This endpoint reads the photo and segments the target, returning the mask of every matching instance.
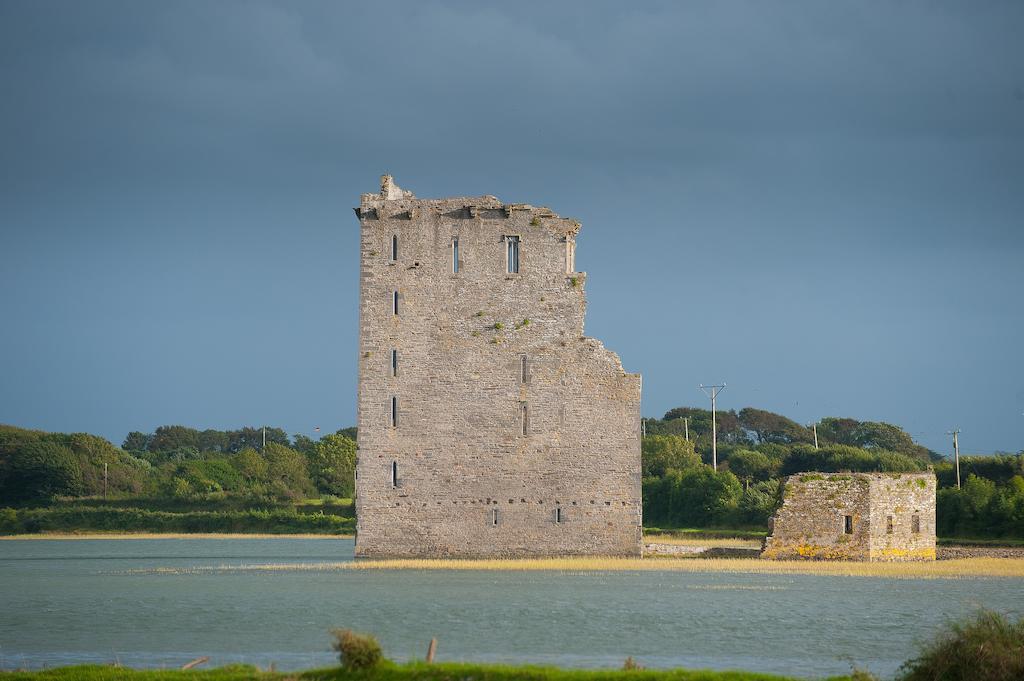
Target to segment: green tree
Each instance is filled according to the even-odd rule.
[[[212,429],[208,429],[199,433],[198,442],[199,451],[204,452],[226,452],[229,442],[228,432]]]
[[[748,487],[744,492],[739,502],[739,508],[740,518],[746,523],[761,525],[765,525],[773,514],[781,501],[779,480],[774,479],[758,482]]]
[[[269,441],[263,454],[268,466],[267,475],[271,493],[279,499],[297,500],[308,497],[315,493],[315,488],[309,475],[306,458],[300,453],[286,446]]]
[[[714,471],[710,466],[702,465],[682,471],[670,469],[662,478],[651,477],[644,481],[643,501],[645,519],[650,523],[661,526],[692,527],[701,527],[723,522],[733,517],[743,492],[741,484],[733,474],[727,471]]]
[[[926,467],[921,461],[899,453],[882,450],[874,450],[870,451],[849,446],[831,444],[816,451],[812,446],[800,444],[793,447],[789,457],[782,463],[781,474],[786,475],[810,471],[831,472],[910,472],[922,470]]]
[[[199,451],[199,430],[179,425],[158,426],[149,443],[148,450],[156,452],[168,452],[185,449]]]
[[[227,432],[228,442],[226,451],[236,453],[246,448],[259,450],[263,449],[264,434],[268,446],[273,443],[287,447],[291,444],[288,435],[283,429],[272,427],[259,428],[251,427],[245,427]]]
[[[80,494],[83,488],[81,469],[73,452],[67,447],[52,442],[36,441],[26,443],[5,455],[0,464],[0,497],[12,503],[20,503],[51,500],[54,496],[74,496]]]
[[[131,431],[126,437],[122,445],[123,450],[134,452],[143,452],[147,450],[151,437],[151,435],[137,431]]]
[[[696,454],[692,443],[677,435],[648,435],[642,439],[642,477],[662,476],[670,469],[682,470],[700,465],[700,459]]]
[[[881,449],[897,452],[925,462],[932,461],[931,452],[926,448],[916,444],[910,435],[897,426],[882,422],[859,421],[854,419],[829,417],[822,419],[818,426],[819,435],[824,441],[865,449]]]
[[[246,448],[234,455],[231,460],[232,465],[239,471],[249,488],[257,488],[268,482],[269,476],[269,466],[266,460],[252,448]]]
[[[297,433],[292,436],[292,441],[291,448],[302,453],[308,457],[311,456],[315,448],[317,441],[301,433]]]
[[[309,455],[311,476],[318,492],[344,497],[351,497],[354,492],[354,478],[356,455],[356,442],[347,437],[334,434],[326,435],[317,442]]]
[[[755,480],[765,480],[776,475],[780,467],[780,462],[772,459],[759,451],[744,449],[736,449],[729,454],[726,462],[728,469],[747,484]]]
[[[746,407],[739,412],[738,417],[740,426],[754,433],[756,439],[759,444],[768,443],[776,443],[787,444],[801,442],[813,442],[813,434],[809,429],[785,417],[775,413],[750,407]]]

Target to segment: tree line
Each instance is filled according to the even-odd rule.
[[[249,427],[225,431],[194,429],[179,425],[161,426],[152,433],[131,432],[120,448],[96,435],[53,433],[0,425],[0,500],[5,505],[44,504],[58,497],[140,497],[174,499],[184,502],[233,498],[270,504],[295,501],[321,495],[348,498],[353,495],[356,448],[354,429],[343,429],[315,440],[299,434],[290,438],[283,429],[267,427],[265,446],[263,428]]]
[[[719,470],[711,468],[711,412],[699,408],[681,407],[670,410],[661,419],[645,418],[642,457],[644,520],[648,527],[764,527],[778,504],[782,478],[799,472],[906,472],[933,469],[938,477],[937,526],[941,537],[1024,537],[1024,453],[961,457],[962,489],[957,489],[952,463],[917,443],[897,425],[844,418],[825,418],[817,424],[818,448],[812,430],[779,414],[752,408],[717,413]],[[356,452],[356,429],[346,428],[317,439],[271,427],[261,427],[244,427],[233,430],[200,430],[178,425],[161,426],[150,433],[130,432],[120,448],[96,435],[51,433],[0,425],[0,506],[48,505],[56,498],[98,497],[159,500],[158,508],[188,509],[217,502],[216,508],[266,508],[320,496],[349,498],[353,495]]]
[[[779,414],[752,408],[717,413],[719,470],[711,468],[711,411],[683,406],[668,411],[662,419],[645,418],[642,457],[644,524],[659,527],[764,527],[780,502],[781,481],[785,476],[802,472],[909,472],[933,469],[938,477],[937,524],[939,536],[960,537],[1024,538],[1024,452],[988,457],[961,457],[962,489],[956,489],[954,464],[913,441],[912,437],[897,425],[846,418],[823,418],[817,425],[818,448],[814,446],[814,431]]]

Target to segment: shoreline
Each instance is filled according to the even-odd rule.
[[[89,532],[50,532],[12,535],[0,535],[0,541],[59,540],[93,540],[97,539],[114,540],[153,539],[281,539],[291,538],[318,539],[353,539],[355,535],[347,534],[303,533],[195,533],[123,532],[115,531],[107,533],[91,531]]]

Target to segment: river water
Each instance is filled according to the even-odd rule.
[[[400,660],[423,656],[430,638],[438,637],[438,660],[552,664],[573,667],[619,667],[628,655],[647,667],[735,668],[812,677],[850,672],[851,663],[889,677],[943,621],[986,606],[1018,617],[1024,613],[1024,580],[991,578],[941,579],[890,579],[855,577],[664,572],[523,572],[412,570],[238,570],[243,565],[352,561],[353,542],[340,539],[212,539],[50,540],[0,541],[0,669],[111,662],[140,667],[176,666],[208,654],[211,665],[242,662],[288,670],[334,664],[327,630],[342,626],[376,634],[389,658]]]

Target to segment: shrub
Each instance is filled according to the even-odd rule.
[[[342,664],[346,669],[355,670],[370,669],[378,665],[382,658],[382,652],[379,642],[371,635],[358,633],[348,629],[335,629],[330,632],[335,639],[332,645],[333,649],[339,652],[339,657]]]
[[[984,681],[1008,681],[1024,678],[1024,618],[1012,623],[1003,615],[990,611],[981,611],[971,619],[961,623],[949,623],[932,642],[923,647],[919,656],[907,662],[901,667],[901,681],[957,681],[961,680]]]

